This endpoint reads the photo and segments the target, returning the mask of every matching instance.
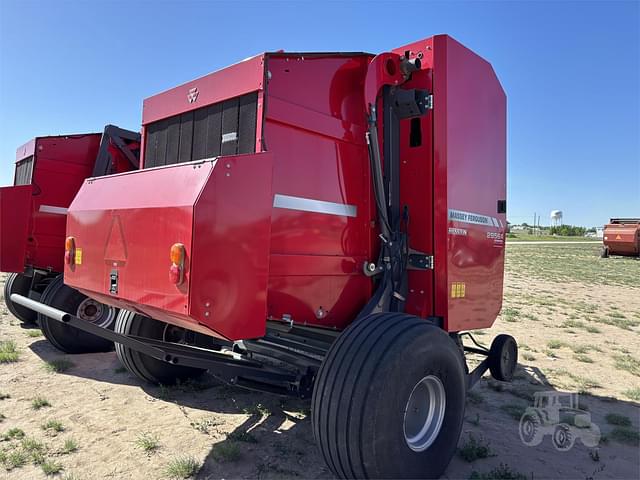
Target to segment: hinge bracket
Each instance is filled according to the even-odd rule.
[[[408,264],[407,269],[412,270],[434,270],[434,257],[418,251],[410,249],[408,259]]]
[[[434,101],[433,94],[429,94],[429,95],[425,97],[425,106],[427,110],[432,110],[433,108],[433,103]]]

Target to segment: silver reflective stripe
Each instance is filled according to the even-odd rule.
[[[318,213],[341,216],[353,217],[357,217],[357,207],[354,205],[343,204],[287,195],[275,194],[274,198],[273,207],[294,210]]]
[[[41,205],[39,209],[40,212],[45,213],[55,214],[62,215],[67,215],[67,208],[47,205]]]

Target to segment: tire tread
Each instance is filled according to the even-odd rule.
[[[375,476],[375,472],[370,472],[364,462],[361,439],[364,422],[364,407],[367,395],[367,388],[379,367],[387,355],[392,354],[397,345],[402,345],[408,336],[413,336],[417,328],[436,328],[422,319],[401,313],[372,314],[356,322],[341,335],[332,346],[318,373],[312,399],[312,426],[315,439],[331,471],[340,478],[364,478]]]

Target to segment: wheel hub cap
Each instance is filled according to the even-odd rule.
[[[115,309],[105,305],[90,298],[87,298],[81,302],[77,309],[76,316],[81,319],[89,322],[104,328],[109,326],[113,321],[115,317]]]
[[[405,407],[403,428],[405,440],[410,449],[417,452],[423,451],[430,447],[437,437],[441,429],[444,417],[446,404],[446,397],[444,387],[441,380],[433,375],[428,375],[419,381],[414,387]]]

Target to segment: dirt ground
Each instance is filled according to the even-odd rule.
[[[499,383],[485,376],[469,395],[459,454],[455,456],[443,478],[554,478],[573,479],[640,478],[638,431],[640,420],[640,262],[632,259],[597,259],[594,245],[508,245],[504,311],[491,329],[479,332],[475,339],[487,346],[497,333],[511,333],[520,343],[520,363],[514,383]],[[14,341],[20,356],[16,363],[0,363],[0,479],[45,479],[44,464],[52,471],[60,467],[59,478],[80,479],[158,479],[171,477],[168,470],[178,458],[192,457],[198,465],[197,479],[242,478],[332,478],[313,442],[307,403],[252,393],[218,384],[213,378],[172,388],[145,385],[122,369],[114,353],[65,356],[49,345],[35,328],[24,328],[1,304],[0,341]],[[548,435],[537,448],[524,446],[518,434],[520,416],[537,391],[578,392],[582,406],[604,435],[597,448],[588,448],[578,441],[569,452],[556,451]],[[468,462],[462,455],[470,451],[483,458]],[[38,399],[50,405],[36,409]],[[51,372],[52,360],[61,372]],[[70,364],[55,362],[65,358]]]

